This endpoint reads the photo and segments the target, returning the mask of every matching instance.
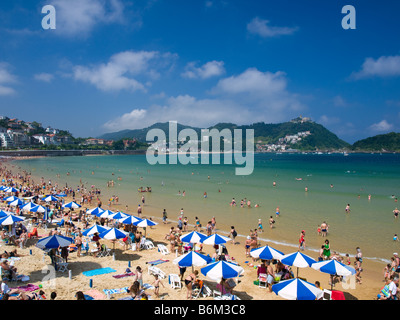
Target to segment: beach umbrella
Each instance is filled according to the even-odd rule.
[[[230,239],[230,238],[216,234],[213,234],[202,241],[203,244],[214,245],[218,245],[223,244],[231,240]]]
[[[110,229],[111,228],[101,226],[96,224],[89,228],[83,231],[82,234],[84,236],[88,236],[92,235],[96,233],[102,233]]]
[[[115,214],[115,212],[108,210],[104,210],[106,211],[100,212],[97,216],[97,217],[104,218],[109,218],[110,216]]]
[[[147,229],[146,228],[149,227],[157,225],[158,223],[152,221],[147,219],[141,219],[143,220],[133,223],[135,226],[145,228],[145,235],[146,236]]]
[[[211,263],[201,269],[201,273],[205,276],[206,276],[215,281],[219,282],[222,278],[227,279],[238,277],[240,275],[244,272],[243,268],[235,264],[229,262],[223,261],[219,261],[217,262]]]
[[[305,268],[310,266],[314,263],[316,263],[316,260],[298,251],[293,253],[285,255],[281,258],[281,262],[286,265],[292,266],[296,266],[297,268],[297,277],[298,275],[298,268]]]
[[[141,221],[143,220],[139,218],[134,216],[128,216],[127,218],[123,218],[119,220],[121,223],[126,224],[133,224]]]
[[[4,198],[3,201],[10,202],[14,201],[19,199],[20,200],[18,197],[14,196],[9,196],[11,197]]]
[[[46,202],[58,201],[60,200],[52,195],[50,195],[45,197],[41,200],[47,201]]]
[[[291,300],[313,300],[322,298],[323,294],[322,290],[318,288],[313,284],[297,278],[293,278],[295,279],[285,280],[273,285],[271,290],[276,294],[286,299]]]
[[[199,266],[203,266],[206,265],[212,261],[212,259],[208,256],[203,255],[193,251],[190,251],[190,252],[179,257],[174,260],[173,261],[174,264],[178,264],[181,267]]]
[[[13,187],[7,187],[2,190],[7,193],[18,192],[19,190]]]
[[[118,220],[123,219],[129,217],[129,215],[125,213],[121,212],[116,212],[118,213],[114,213],[114,214],[109,216],[108,218],[111,219]]]
[[[203,234],[196,231],[192,231],[192,232],[185,234],[180,237],[180,240],[185,243],[200,243],[207,238],[207,236]]]
[[[40,205],[36,205],[36,206],[30,209],[30,212],[38,212],[42,213],[46,212],[46,208]]]
[[[0,218],[3,218],[8,216],[12,214],[11,212],[7,212],[2,210],[0,210]]]
[[[0,219],[0,225],[11,225],[17,222],[20,222],[25,220],[25,218],[16,216],[11,214],[5,217]]]
[[[110,229],[103,232],[99,234],[100,237],[104,239],[110,240],[114,240],[124,238],[128,235],[124,232],[116,228],[110,228]],[[115,249],[115,242],[113,242],[113,249]]]
[[[274,259],[281,260],[284,255],[285,254],[281,252],[267,245],[267,246],[262,247],[254,249],[253,248],[250,252],[250,255],[254,258],[259,258],[263,260],[270,260]]]
[[[327,261],[322,261],[314,263],[310,266],[314,269],[331,275],[331,291],[333,287],[333,275],[344,276],[351,276],[349,275],[355,274],[355,269],[347,266],[342,263],[341,263],[336,260],[325,260]],[[353,272],[354,269],[354,273]]]
[[[101,209],[100,207],[96,207],[96,208],[91,209],[86,212],[87,213],[91,214],[92,215],[96,215],[96,216],[101,213],[105,211],[106,210]]]
[[[73,239],[71,238],[58,235],[54,235],[39,240],[36,245],[38,247],[42,249],[46,249],[62,247],[68,247],[69,245],[73,243]]]
[[[22,210],[27,211],[29,212],[31,209],[37,206],[38,205],[32,202],[29,202],[25,204],[21,207]]]
[[[7,188],[7,187],[2,185],[1,187],[0,185],[0,191],[5,191],[3,190]]]
[[[69,209],[75,208],[73,209],[79,208],[82,206],[78,204],[77,203],[73,201],[71,202],[70,202],[61,206],[64,208],[71,208]]]
[[[17,199],[10,202],[8,204],[12,206],[16,206],[23,205],[24,203],[21,199],[17,198]]]

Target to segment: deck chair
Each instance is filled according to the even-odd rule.
[[[203,284],[203,288],[202,293],[201,293],[203,297],[209,297],[213,295],[213,293],[211,289],[205,284]]]
[[[169,277],[169,281],[171,288],[175,289],[176,288],[182,289],[180,288],[182,288],[180,279],[178,275],[176,274],[170,274]]]
[[[166,276],[166,274],[160,269],[154,266],[150,266],[148,269],[148,273],[151,275],[155,275],[156,274],[162,279],[164,279]]]
[[[68,263],[63,260],[65,259],[58,257],[56,258],[57,270],[57,271],[62,272],[68,271]]]
[[[165,245],[159,244],[157,245],[159,252],[160,252],[164,255],[166,255],[170,254],[169,250],[168,249]]]
[[[147,250],[155,248],[155,247],[152,241],[148,240],[147,239],[144,243],[144,248]]]

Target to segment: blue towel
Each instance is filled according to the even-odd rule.
[[[113,269],[108,267],[109,268],[93,269],[95,270],[84,271],[83,274],[84,275],[88,277],[98,275],[106,274],[114,272],[116,272],[117,271]]]

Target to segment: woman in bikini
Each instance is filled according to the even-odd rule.
[[[185,278],[185,285],[187,289],[187,299],[192,300],[192,288],[193,284],[196,280],[197,279],[198,271],[196,270],[195,269],[194,273],[190,274],[189,276]]]

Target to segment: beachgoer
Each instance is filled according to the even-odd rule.
[[[154,287],[154,292],[157,298],[159,298],[159,287],[161,284],[164,288],[165,287],[161,280],[159,278],[158,274],[154,274],[155,280],[152,284]]]

